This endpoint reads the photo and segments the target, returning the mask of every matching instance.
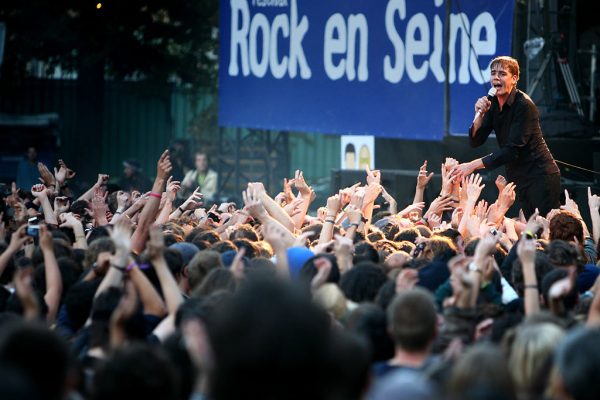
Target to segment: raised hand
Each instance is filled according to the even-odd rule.
[[[73,178],[76,174],[74,171],[68,168],[62,159],[58,160],[59,165],[59,169],[54,168],[54,174],[55,178],[61,185],[67,180],[69,180]]]
[[[440,195],[448,195],[452,194],[455,183],[459,178],[456,176],[451,176],[446,164],[442,164],[441,169],[442,185]]]
[[[82,226],[82,224],[80,220],[71,212],[67,213],[64,213],[60,215],[60,228],[64,227],[73,229],[76,225]]]
[[[68,210],[70,206],[70,202],[66,196],[58,196],[54,198],[54,211],[56,214],[60,214],[65,212],[68,211]]]
[[[184,202],[180,207],[185,210],[194,210],[201,206],[202,206],[202,198],[203,196],[201,192],[200,194],[200,187],[197,187],[193,192]]]
[[[565,205],[559,207],[563,210],[569,211],[579,217],[581,217],[580,211],[579,211],[577,203],[573,200],[570,197],[567,189],[565,189]]]
[[[365,189],[363,187],[359,187],[352,194],[350,198],[350,205],[354,206],[355,208],[360,210],[363,206],[363,202],[366,195]]]
[[[475,174],[469,176],[466,180],[466,188],[468,201],[472,201],[474,205],[477,201],[482,191],[486,184],[481,184],[483,178],[479,174]]]
[[[263,230],[262,232],[264,240],[268,242],[272,246],[274,250],[285,250],[286,245],[285,245],[289,232],[284,227],[277,223],[268,223],[263,225]]]
[[[523,238],[524,239],[520,240],[517,246],[517,254],[520,261],[523,266],[528,265],[534,265],[536,256],[537,248],[537,244],[535,240]]]
[[[168,195],[171,201],[175,200],[178,190],[180,190],[181,186],[181,182],[179,181],[173,180],[173,176],[170,176],[167,181],[166,188],[166,192]]]
[[[498,203],[500,209],[504,210],[508,210],[514,203],[516,198],[515,185],[513,182],[507,184],[499,194]]]
[[[296,170],[295,175],[294,181],[296,189],[299,191],[302,196],[309,197],[311,196],[313,191],[312,190],[308,185],[305,180],[303,176],[303,172],[300,170]]]
[[[21,225],[16,231],[12,233],[11,240],[9,246],[12,252],[16,252],[21,249],[23,245],[32,241],[32,238],[26,234],[27,225]]]
[[[268,218],[268,215],[263,205],[256,192],[254,187],[249,184],[247,190],[242,193],[245,208],[252,217],[261,220]]]
[[[431,180],[434,175],[434,173],[432,172],[428,174],[427,167],[427,161],[426,159],[421,167],[420,166],[419,172],[417,178],[417,188],[420,189],[424,189]]]
[[[475,208],[475,214],[482,220],[487,217],[488,209],[488,202],[482,199],[478,202],[476,207]]]
[[[366,170],[367,176],[366,180],[368,185],[374,184],[378,184],[379,186],[381,179],[381,174],[379,170],[370,170],[369,166],[367,164],[366,166]]]
[[[409,205],[402,210],[396,214],[400,217],[405,217],[412,213],[413,212],[418,212],[420,213],[423,209],[425,205],[425,202],[418,202]]]
[[[395,291],[397,294],[414,288],[418,281],[419,280],[418,275],[418,270],[410,268],[405,268],[400,272],[396,278],[395,284]]]
[[[157,169],[156,178],[159,179],[166,180],[170,173],[172,169],[172,165],[170,159],[169,150],[165,150],[160,157],[157,163]]]
[[[397,211],[397,202],[386,190],[382,185],[382,196],[389,205],[389,210],[391,214],[395,214]]]
[[[311,282],[311,289],[314,291],[323,285],[327,280],[329,276],[330,272],[332,268],[332,264],[330,260],[326,257],[320,257],[314,260],[314,264],[317,269],[317,274],[313,278]]]
[[[288,203],[292,202],[295,198],[296,197],[293,193],[291,185],[295,183],[295,179],[291,179],[289,180],[286,178],[284,178],[283,192],[286,203]]]
[[[327,216],[335,218],[340,210],[341,208],[341,204],[340,195],[338,194],[336,195],[330,196],[327,201]]]
[[[440,214],[444,211],[451,210],[453,209],[453,199],[449,196],[439,196],[432,201],[428,210],[424,215],[427,219],[432,214]]]
[[[302,198],[296,198],[291,202],[287,204],[283,207],[287,214],[292,217],[302,212],[302,206],[304,202]]]
[[[238,281],[242,280],[244,277],[245,266],[243,260],[246,250],[247,248],[241,247],[236,254],[230,266],[230,269],[234,278]]]
[[[40,225],[39,228],[39,244],[40,248],[44,251],[53,251],[53,239],[52,235],[49,230],[48,230],[46,225]]]
[[[115,224],[110,235],[115,247],[117,253],[121,253],[121,257],[122,256],[128,257],[130,253],[131,249],[131,228],[124,220],[120,220],[117,224]]]
[[[495,184],[498,189],[499,193],[501,193],[506,186],[507,185],[507,181],[505,177],[501,175],[498,175],[495,181]]]
[[[354,248],[354,245],[352,239],[343,236],[336,233],[334,241],[334,250],[336,254],[340,253],[345,254],[351,254]]]
[[[432,214],[428,219],[427,223],[431,229],[435,229],[440,227],[442,223],[441,217],[436,214]]]
[[[162,258],[165,246],[164,239],[164,235],[160,227],[154,226],[150,231],[149,235],[150,239],[147,243],[148,257],[149,255],[150,260],[157,260]]]
[[[49,197],[48,196],[48,190],[45,185],[41,184],[36,184],[32,186],[31,191],[32,195],[37,198],[40,199]]]
[[[38,171],[40,174],[41,178],[38,179],[45,185],[48,186],[53,186],[55,183],[55,179],[51,172],[49,170],[46,165],[41,162],[38,162],[37,165]]]
[[[592,188],[588,187],[588,203],[590,210],[593,210],[597,212],[600,208],[600,196],[592,194],[591,189]]]

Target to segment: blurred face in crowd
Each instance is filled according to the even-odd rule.
[[[132,167],[127,165],[127,166],[124,167],[124,173],[126,177],[130,177],[134,175],[135,171]]]
[[[37,152],[35,148],[33,147],[29,147],[27,151],[27,157],[29,161],[34,162],[37,160]]]
[[[203,172],[207,170],[208,168],[208,160],[206,154],[201,153],[197,153],[199,154],[196,154],[195,162],[195,166],[197,170]]]

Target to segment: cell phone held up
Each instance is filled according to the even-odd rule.
[[[39,225],[28,225],[26,231],[26,235],[32,237],[36,238],[39,237]]]
[[[31,217],[33,218],[29,218],[28,223],[26,230],[26,235],[34,238],[38,238],[39,236],[39,221],[37,217]]]

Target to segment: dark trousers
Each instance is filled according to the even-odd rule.
[[[522,185],[516,184],[517,196],[522,209],[527,219],[534,213],[537,207],[541,216],[545,217],[549,211],[560,207],[560,196],[561,192],[560,173],[546,175]]]

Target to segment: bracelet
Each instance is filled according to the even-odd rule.
[[[333,224],[335,222],[334,219],[325,219],[324,222],[327,223],[331,223]]]
[[[530,231],[525,231],[521,233],[524,236],[528,239],[535,239],[536,237],[536,235]]]
[[[150,265],[146,263],[142,264],[137,264],[137,262],[133,261],[126,267],[125,268],[126,271],[130,271],[136,267],[142,270],[144,269],[148,269],[150,266]]]
[[[121,214],[123,213],[120,211],[116,211],[115,210],[114,215]]]
[[[180,205],[177,209],[178,209],[182,214],[186,211],[182,209]]]
[[[112,267],[118,270],[123,273],[126,271],[126,267],[120,266],[113,264],[111,264],[111,268]]]
[[[160,194],[155,193],[151,192],[150,191],[149,196],[154,197],[160,199],[162,198],[162,195]]]
[[[524,289],[532,289],[539,290],[539,289],[538,285],[529,284],[524,286]]]

